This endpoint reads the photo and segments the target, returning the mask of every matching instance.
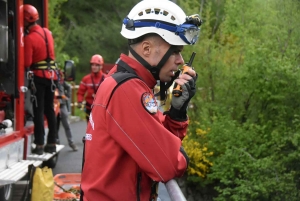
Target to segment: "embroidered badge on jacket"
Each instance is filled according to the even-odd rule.
[[[152,94],[148,92],[145,92],[142,96],[141,100],[144,107],[150,114],[156,114],[158,109],[158,106],[156,100]]]

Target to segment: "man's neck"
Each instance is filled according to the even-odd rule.
[[[91,73],[95,75],[93,76],[99,76],[97,75],[101,72],[99,71],[97,72],[93,72]]]
[[[26,28],[29,30],[30,32],[30,29],[37,25],[38,24],[34,23],[30,25]]]

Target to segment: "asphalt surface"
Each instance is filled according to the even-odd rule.
[[[64,130],[61,124],[59,131],[59,133],[60,143],[64,145],[66,146],[61,150],[59,154],[58,159],[56,166],[53,170],[53,174],[54,176],[58,174],[69,173],[81,173],[82,159],[83,147],[82,138],[85,134],[86,125],[87,125],[85,121],[76,121],[72,123],[71,122],[71,126],[73,137],[74,142],[77,147],[78,147],[78,151],[73,151],[68,145]],[[159,188],[159,199],[162,201],[171,201],[167,192],[164,184],[160,183]]]

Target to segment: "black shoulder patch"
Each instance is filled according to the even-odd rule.
[[[113,74],[112,73],[111,77],[116,80],[117,84],[114,88],[111,93],[106,107],[108,107],[109,104],[113,94],[118,87],[122,84],[131,79],[136,78],[141,79],[138,76],[132,73],[126,72],[117,72]]]
[[[136,75],[128,72],[117,72],[113,74],[112,77],[116,80],[117,84],[117,85],[121,84],[129,79],[134,78],[140,78]]]

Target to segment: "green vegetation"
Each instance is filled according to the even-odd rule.
[[[77,65],[77,78],[76,82],[78,83],[84,74],[86,74],[90,72],[89,62],[92,55],[97,54],[102,55],[106,63],[114,63],[122,52],[126,53],[127,46],[127,42],[120,34],[123,18],[127,15],[131,8],[138,0],[130,0],[124,1],[120,0],[108,1],[95,1],[89,0],[85,1],[79,0],[73,0],[67,2],[62,5],[61,19],[62,23],[61,24],[68,34],[65,41],[65,45],[63,51],[67,52],[72,57],[76,57],[79,59]]]
[[[191,124],[189,131],[189,137],[184,142],[186,146],[193,145],[195,141],[199,143],[198,151],[202,156],[197,158],[198,163],[191,163],[188,179],[191,183],[199,185],[192,192],[209,192],[210,200],[214,196],[214,200],[299,200],[299,144],[300,135],[299,131],[300,77],[299,69],[300,65],[300,33],[299,10],[300,2],[291,0],[283,1],[275,0],[271,1],[247,0],[234,1],[228,0],[224,5],[218,3],[221,1],[210,1],[204,4],[202,15],[204,19],[204,23],[199,44],[190,51],[197,51],[197,58],[194,65],[199,75],[198,82],[199,92],[193,101],[193,110],[190,110]],[[195,13],[196,1],[179,1],[187,9]],[[209,166],[208,174],[201,178],[198,173],[206,173]],[[204,137],[199,134],[199,129],[206,132]],[[197,150],[193,149],[188,155],[193,155]]]
[[[71,54],[67,51],[64,51],[64,47],[66,46],[66,41],[68,41],[69,33],[70,35],[70,30],[66,30],[62,24],[61,23],[61,16],[62,10],[61,8],[63,4],[67,2],[67,0],[53,0],[49,1],[49,29],[52,31],[55,42],[56,61],[58,62],[59,68],[63,68],[64,64],[64,61],[69,59],[74,60],[75,63],[78,63],[78,55],[76,55],[72,57],[68,56]]]

